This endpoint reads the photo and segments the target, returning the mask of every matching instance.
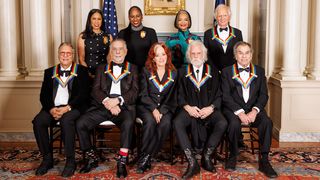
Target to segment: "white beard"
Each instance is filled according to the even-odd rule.
[[[203,63],[204,65],[204,60],[191,60],[191,64],[195,66],[199,66],[198,67],[202,65]]]

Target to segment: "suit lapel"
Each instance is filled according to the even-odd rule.
[[[258,78],[254,78],[251,83],[250,85],[249,96],[248,103],[252,97],[253,92],[255,91],[255,87],[257,86],[255,86],[257,79]]]
[[[54,100],[56,96],[59,84],[54,78],[53,81],[53,90],[52,88],[53,92],[53,98],[52,96],[53,100]]]

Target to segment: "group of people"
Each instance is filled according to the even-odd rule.
[[[178,32],[169,37],[165,43],[159,43],[154,29],[143,26],[142,22],[143,18],[141,9],[136,6],[131,7],[128,12],[129,26],[119,32],[118,36],[114,38],[103,29],[104,25],[102,13],[99,9],[94,9],[89,12],[85,30],[79,35],[77,47],[80,65],[74,62],[74,49],[70,43],[62,43],[58,50],[59,64],[50,68],[45,71],[40,97],[42,108],[40,112],[33,120],[33,128],[37,143],[43,159],[40,165],[36,171],[36,175],[45,175],[53,166],[53,152],[49,142],[48,127],[60,121],[66,159],[66,163],[61,175],[66,178],[73,175],[76,169],[75,150],[75,135],[79,136],[80,148],[84,153],[84,163],[79,173],[86,173],[98,166],[99,158],[90,139],[91,131],[102,122],[107,120],[111,121],[120,128],[120,148],[117,160],[117,177],[127,177],[126,164],[128,160],[128,153],[133,139],[135,118],[140,117],[143,122],[142,152],[139,156],[136,172],[143,173],[151,168],[151,158],[155,156],[162,146],[171,129],[174,128],[179,144],[187,159],[188,166],[182,178],[187,179],[192,177],[200,172],[200,167],[195,156],[195,150],[202,151],[201,167],[215,174],[216,170],[212,162],[212,154],[226,132],[230,145],[230,155],[225,164],[225,169],[229,171],[236,170],[237,157],[239,153],[239,145],[241,141],[241,124],[247,124],[258,128],[260,147],[259,170],[269,177],[273,178],[278,176],[267,159],[271,144],[272,123],[264,109],[268,99],[268,94],[265,74],[263,68],[253,64],[252,59],[253,50],[250,44],[242,41],[241,31],[229,25],[231,14],[230,8],[225,5],[219,5],[215,11],[215,18],[218,24],[204,33],[204,42],[196,35],[190,33],[191,21],[191,15],[185,10],[181,10],[177,13],[174,24]],[[189,132],[192,137],[190,141]]]

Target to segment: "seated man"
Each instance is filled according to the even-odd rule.
[[[127,53],[126,42],[120,39],[116,39],[111,43],[109,53],[111,62],[107,63],[109,64],[100,65],[97,69],[92,91],[93,105],[85,115],[81,116],[77,123],[77,130],[79,137],[81,150],[85,152],[85,165],[81,168],[80,173],[85,173],[91,171],[91,169],[98,166],[98,159],[95,153],[92,145],[90,141],[90,131],[104,121],[109,120],[116,124],[121,130],[120,150],[117,165],[117,177],[127,177],[126,165],[128,153],[128,148],[130,147],[133,131],[135,112],[135,104],[138,94],[138,80],[137,67],[130,63],[124,60]]]
[[[196,146],[199,147],[198,144],[204,144],[203,154],[201,159],[202,167],[206,170],[212,172],[217,172],[211,160],[211,156],[224,133],[227,127],[227,122],[220,111],[221,100],[220,77],[218,70],[206,63],[207,59],[207,50],[201,41],[192,41],[189,45],[186,54],[187,58],[190,63],[186,67],[179,69],[178,98],[178,104],[180,108],[176,117],[173,121],[178,140],[188,160],[188,168],[182,178],[186,179],[190,178],[200,172],[200,168],[196,159],[195,158],[187,132],[187,128],[191,127],[192,135]],[[207,130],[211,133],[207,135]]]
[[[36,175],[43,175],[47,173],[47,171],[53,167],[53,157],[52,148],[50,147],[49,140],[48,127],[58,122],[60,122],[62,134],[61,132],[64,145],[66,160],[66,165],[61,175],[64,177],[68,177],[73,175],[76,168],[75,155],[75,121],[80,117],[80,113],[85,111],[85,105],[89,92],[87,83],[89,78],[88,73],[86,68],[73,62],[74,53],[71,43],[62,43],[59,47],[58,51],[60,64],[57,65],[45,70],[44,78],[41,89],[40,100],[42,105],[42,109],[32,122],[33,124],[33,128],[36,140],[40,151],[43,156],[43,160],[39,167],[36,171]]]
[[[268,98],[268,94],[265,74],[264,69],[251,63],[253,51],[250,44],[240,41],[234,47],[234,55],[237,62],[233,65],[225,68],[222,72],[223,108],[223,112],[229,124],[228,127],[228,136],[230,143],[230,158],[226,161],[225,170],[234,171],[236,167],[237,157],[239,153],[238,144],[240,133],[241,124],[249,124],[254,127],[258,127],[259,142],[261,147],[260,152],[261,156],[259,160],[259,170],[263,172],[267,176],[271,178],[277,177],[277,173],[273,169],[268,160],[268,155],[271,144],[272,122],[269,118],[264,108],[267,103]]]

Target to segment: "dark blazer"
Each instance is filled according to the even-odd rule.
[[[83,66],[78,64],[77,76],[76,76],[68,82],[69,98],[68,104],[73,108],[77,109],[81,112],[84,112],[86,110],[88,97],[89,97],[89,87],[88,83],[89,79],[87,68]],[[40,96],[40,101],[44,110],[48,112],[54,107],[55,107],[54,102],[56,96],[59,83],[58,82],[54,77],[53,79],[53,71],[55,66],[53,66],[45,70],[44,77],[42,84]],[[58,65],[58,71],[60,71],[60,65]]]
[[[224,68],[231,65],[235,63],[234,55],[233,52],[233,48],[236,43],[243,40],[242,38],[242,34],[240,30],[230,26],[229,27],[232,38],[229,42],[225,53],[223,49],[222,44],[219,42],[218,37],[219,37],[217,33],[217,26],[213,27],[215,28],[211,28],[204,32],[204,44],[208,50],[208,60],[209,64],[216,66],[220,72],[223,68]],[[213,38],[215,33],[217,37]],[[231,33],[234,32],[233,34]]]
[[[251,111],[254,106],[259,107],[260,111],[264,111],[264,108],[267,103],[268,99],[268,93],[266,81],[265,72],[263,68],[257,65],[253,65],[256,71],[255,76],[250,85],[250,89],[248,102],[246,104],[243,98],[242,91],[242,85],[234,78],[233,68],[237,68],[236,64],[223,69],[222,75],[223,106],[224,112],[228,110],[230,114],[240,109],[244,109],[246,113]],[[251,71],[253,71],[252,69],[251,67]]]
[[[206,107],[212,105],[219,109],[221,105],[221,96],[222,96],[220,88],[220,80],[221,82],[219,71],[214,67],[213,67],[206,63],[205,62],[202,77],[204,77],[206,72],[206,68],[207,64],[211,69],[210,73],[211,77],[209,77],[207,81],[200,87],[200,90],[193,84],[188,75],[188,77],[186,77],[189,67],[191,72],[190,77],[191,77],[195,78],[195,74],[193,72],[193,66],[190,64],[186,66],[179,69],[179,74],[178,97],[178,104],[181,109],[184,105],[196,106],[200,108]]]
[[[128,109],[129,110],[134,110],[135,108],[135,103],[138,96],[138,90],[139,92],[138,83],[138,71],[137,66],[136,66],[131,63],[130,64],[130,70],[129,68],[130,73],[124,77],[121,81],[121,96],[123,97],[124,101],[123,107]],[[93,105],[98,108],[103,107],[102,101],[107,97],[110,97],[111,84],[112,80],[105,72],[106,70],[106,64],[103,64],[98,67],[96,72],[96,76],[94,80],[93,87],[91,94],[91,95],[93,99]],[[113,63],[109,63],[108,65],[113,67]],[[122,67],[122,72],[124,71],[125,67]],[[111,71],[113,68],[111,67]]]
[[[153,75],[145,68],[144,67],[141,75],[140,86],[140,91],[139,96],[140,102],[138,106],[138,108],[139,112],[143,112],[147,110],[151,112],[155,109],[159,110],[161,114],[165,114],[169,112],[174,113],[176,108],[176,92],[177,76],[177,72],[175,71],[171,71],[173,81],[168,81],[169,74],[167,71],[164,75],[161,82],[160,81],[157,73],[155,79],[150,79]],[[168,84],[165,89],[164,89],[160,92],[155,83],[154,80],[161,83],[162,85],[166,82],[168,82]]]
[[[120,31],[118,35],[118,37],[124,39],[126,42],[128,50],[125,60],[130,62],[138,66],[139,70],[141,70],[144,66],[147,59],[148,53],[150,48],[154,43],[158,42],[156,31],[152,28],[144,27],[139,31],[135,31],[131,29],[131,26],[129,30],[127,26],[127,28]]]

